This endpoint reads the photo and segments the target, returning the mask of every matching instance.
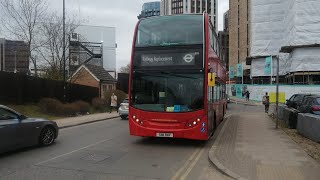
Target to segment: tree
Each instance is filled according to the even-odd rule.
[[[57,12],[49,13],[44,19],[39,28],[40,29],[40,33],[43,38],[43,45],[36,50],[37,54],[46,62],[43,68],[46,72],[47,75],[46,78],[58,80],[63,80],[63,51],[65,51],[66,59],[69,59],[67,51],[69,47],[69,41],[66,41],[66,49],[63,49],[63,20],[61,16],[59,16]],[[74,30],[78,27],[80,23],[76,21],[77,20],[73,17],[67,18],[66,23],[66,28],[65,37],[69,37]]]
[[[2,12],[1,21],[1,25],[5,30],[18,39],[27,42],[29,49],[28,55],[33,65],[35,71],[35,75],[38,76],[37,59],[33,54],[34,50],[38,48],[35,44],[36,44],[36,35],[38,34],[38,30],[37,26],[40,21],[42,16],[43,18],[47,9],[47,0],[0,0],[0,7]]]
[[[129,73],[130,71],[130,64],[127,64],[127,65],[120,68],[120,72],[123,73]]]

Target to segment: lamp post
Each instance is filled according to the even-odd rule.
[[[64,102],[66,102],[66,71],[65,73],[66,69],[66,65],[65,50],[66,46],[65,48],[66,44],[65,46],[65,0],[63,0],[63,84],[64,84],[63,88],[64,88],[63,90]]]
[[[278,128],[279,120],[279,106],[278,108],[279,104],[279,56],[280,55],[276,56],[277,62],[277,70],[276,85],[276,129]]]
[[[14,66],[15,64],[14,69],[14,73],[17,73],[17,67],[16,69],[17,63],[16,65],[17,60],[16,55],[17,51],[16,50],[14,51],[15,55],[15,62]]]

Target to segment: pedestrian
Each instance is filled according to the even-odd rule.
[[[246,94],[246,100],[249,101],[250,97],[250,93],[247,89]]]
[[[116,110],[118,113],[117,104],[117,97],[113,92],[112,94],[111,99],[110,109],[110,113],[111,113],[113,109],[117,109]]]
[[[270,105],[269,96],[267,92],[266,91],[265,97],[264,95],[262,101],[265,106],[265,113],[268,113],[269,109],[269,103]]]

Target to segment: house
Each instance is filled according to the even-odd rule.
[[[83,64],[85,65],[81,65],[69,79],[70,83],[83,85],[100,88],[99,89],[100,98],[104,98],[105,92],[109,90],[115,90],[116,88],[117,80],[110,75],[103,67],[89,64]]]

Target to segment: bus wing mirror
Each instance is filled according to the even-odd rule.
[[[213,73],[208,73],[208,86],[210,87],[214,87],[215,85],[215,74]]]

